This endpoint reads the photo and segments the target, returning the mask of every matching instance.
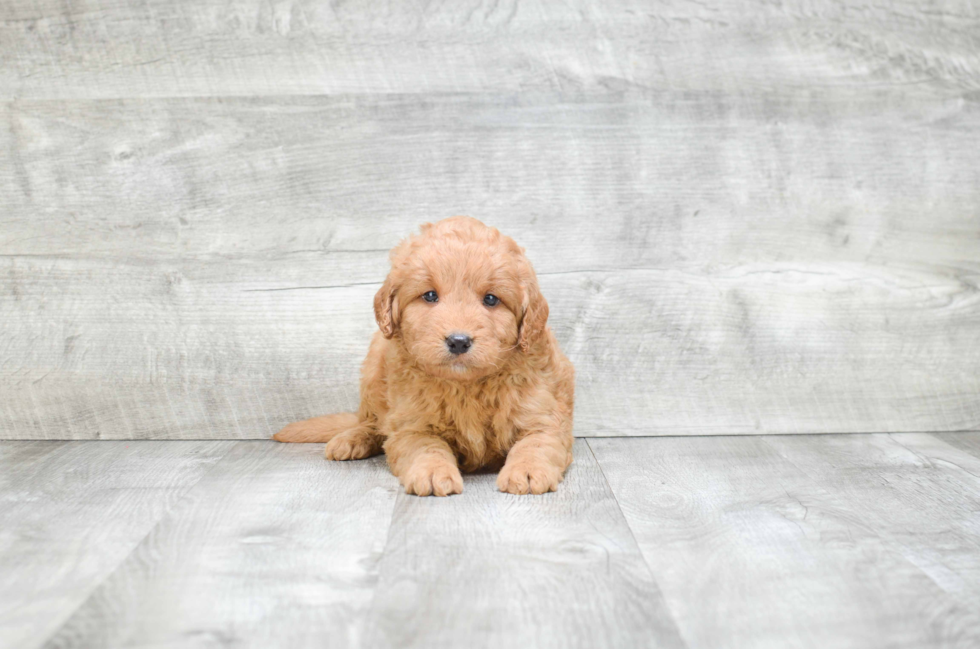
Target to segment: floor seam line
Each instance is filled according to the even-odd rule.
[[[388,553],[388,550],[392,542],[392,533],[394,520],[399,503],[406,496],[400,483],[394,488],[395,494],[388,522],[388,527],[386,534],[385,542],[378,560],[378,568],[376,581],[372,589],[372,593],[370,603],[364,610],[364,615],[359,625],[359,632],[357,635],[362,645],[367,636],[368,628],[368,624],[372,613],[375,609],[381,581],[381,565]],[[385,464],[386,470],[390,470],[387,465],[387,457]]]
[[[186,498],[187,494],[209,475],[227,458],[231,451],[242,443],[249,440],[211,440],[215,442],[233,442],[214,464],[201,474],[198,479],[188,485],[177,494],[173,506],[164,511],[156,521],[148,528],[146,533],[136,541],[125,555],[113,566],[111,570],[88,591],[85,596],[63,619],[59,625],[38,647],[47,647],[49,642],[58,635],[74,617],[91,599],[98,589],[111,579],[136,549],[140,547],[153,532],[175,511]],[[77,441],[104,441],[102,440],[73,440]],[[154,440],[128,440],[132,441],[156,441]],[[162,440],[182,442],[186,440]]]
[[[676,614],[671,608],[661,586],[640,547],[634,531],[630,525],[619,500],[591,446],[589,439],[584,438],[586,445],[612,497],[634,544],[634,548],[648,571],[651,581],[655,584],[664,607],[670,615],[679,639],[686,648],[690,646],[683,634]]]

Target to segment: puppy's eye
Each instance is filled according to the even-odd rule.
[[[500,301],[498,297],[492,294],[486,294],[483,299],[483,302],[486,306],[491,307],[496,306]]]
[[[434,303],[438,301],[438,296],[436,292],[430,290],[422,295],[422,298],[427,302]]]

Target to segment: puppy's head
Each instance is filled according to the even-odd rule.
[[[513,353],[528,353],[544,331],[549,307],[540,292],[535,274],[522,249],[510,238],[472,218],[454,217],[432,224],[423,225],[420,234],[402,241],[390,254],[392,269],[375,298],[375,316],[384,337],[398,339],[408,354],[427,372],[438,377],[459,380],[472,380],[498,372]]]

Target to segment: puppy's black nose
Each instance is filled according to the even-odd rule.
[[[446,337],[446,343],[448,348],[451,353],[456,355],[466,353],[470,348],[472,344],[472,340],[471,337],[465,334],[455,333]]]

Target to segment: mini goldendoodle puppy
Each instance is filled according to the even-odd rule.
[[[421,234],[405,239],[390,252],[391,270],[373,302],[378,328],[362,368],[359,411],[313,418],[288,425],[273,437],[280,442],[327,442],[325,456],[332,460],[361,459],[384,452],[391,470],[409,494],[443,496],[463,492],[460,468],[466,471],[503,464],[496,482],[500,490],[514,494],[541,493],[555,490],[572,458],[574,371],[547,325],[549,310],[532,267],[514,240],[472,218],[455,217],[421,227]]]

